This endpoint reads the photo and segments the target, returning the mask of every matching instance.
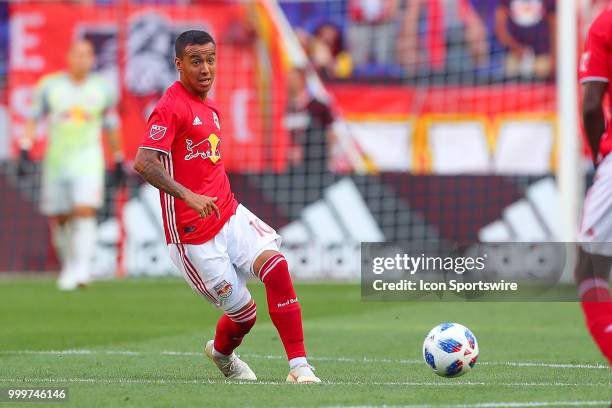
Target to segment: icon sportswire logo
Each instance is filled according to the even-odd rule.
[[[185,156],[185,160],[190,160],[195,158],[200,157],[204,159],[209,158],[213,164],[217,162],[221,157],[218,147],[220,142],[220,138],[214,133],[209,135],[209,137],[199,142],[194,144],[191,139],[186,139],[186,148],[189,153]]]

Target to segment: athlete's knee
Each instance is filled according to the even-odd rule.
[[[78,206],[73,209],[72,214],[73,217],[95,217],[97,212],[95,208],[91,207],[82,206]]]
[[[288,264],[284,256],[280,253],[276,252],[273,256],[269,257],[262,265],[257,275],[266,287],[273,287],[281,290],[286,289],[288,290],[293,288],[290,274]]]
[[[262,272],[264,266],[268,266],[271,259],[277,255],[281,255],[278,251],[272,250],[265,250],[260,253],[252,263],[252,272],[258,277],[260,276],[260,272]]]
[[[578,249],[576,266],[574,272],[575,281],[579,284],[584,280],[593,277],[592,264],[591,260],[591,256],[579,246]]]
[[[257,309],[255,301],[252,298],[246,305],[235,311],[230,312],[226,312],[226,314],[230,320],[243,326],[250,326],[249,329],[255,324],[257,313]]]
[[[57,214],[59,215],[54,215],[50,217],[51,222],[53,225],[57,225],[61,226],[65,225],[69,220],[70,222],[71,216],[68,214]]]
[[[602,255],[592,254],[579,247],[578,252],[578,259],[574,273],[576,282],[579,284],[586,280],[596,278],[608,281],[610,275],[610,271],[612,267],[612,257]]]

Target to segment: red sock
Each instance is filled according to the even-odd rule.
[[[600,278],[590,278],[581,282],[579,286],[579,292],[583,311],[585,315],[586,324],[593,338],[608,361],[612,366],[612,295],[610,292],[608,282]]]
[[[244,337],[251,329],[255,323],[256,319],[256,306],[254,302],[252,305],[241,312],[233,314],[225,314],[219,319],[214,340],[214,349],[220,353],[226,355],[230,355],[241,343]]]
[[[306,356],[302,324],[301,311],[289,272],[287,262],[282,254],[277,254],[268,259],[260,269],[259,276],[265,286],[270,317],[278,332],[289,360],[294,358]]]

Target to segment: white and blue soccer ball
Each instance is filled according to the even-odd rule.
[[[472,332],[466,327],[457,323],[442,323],[431,330],[426,337],[423,346],[423,356],[426,362],[429,366],[437,375],[445,377],[457,377],[463,375],[471,370],[475,365],[478,359],[479,349],[476,338]]]

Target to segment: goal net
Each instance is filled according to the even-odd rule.
[[[326,0],[171,1],[102,0],[76,4],[72,2],[0,2],[0,87],[0,271],[58,270],[46,219],[39,213],[40,159],[45,155],[46,123],[40,123],[29,174],[17,176],[15,161],[34,87],[40,76],[65,68],[65,53],[74,38],[90,38],[96,49],[96,70],[111,80],[121,96],[119,106],[127,173],[145,129],[145,120],[163,91],[178,78],[173,63],[173,40],[182,30],[194,28],[210,30],[218,44],[218,74],[211,96],[221,108],[223,160],[238,200],[283,235],[285,252],[295,276],[308,279],[359,277],[359,247],[361,242],[402,241],[486,242],[497,241],[554,241],[568,239],[558,174],[563,165],[558,158],[563,146],[559,121],[558,60],[578,58],[556,52],[559,4],[549,0]],[[157,193],[131,172],[126,186],[107,185],[105,207],[100,211],[96,271],[99,276],[176,274],[166,252]],[[580,35],[602,2],[575,1],[574,21]],[[581,196],[580,182],[570,180],[577,204]],[[583,163],[582,144],[578,143],[580,169]],[[578,129],[566,129],[577,140]]]

